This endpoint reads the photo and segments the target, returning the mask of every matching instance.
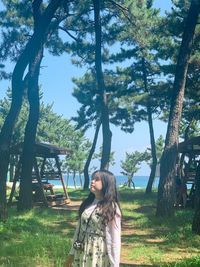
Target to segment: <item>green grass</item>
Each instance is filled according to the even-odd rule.
[[[69,251],[71,246],[71,241],[74,230],[74,225],[71,223],[77,220],[77,211],[64,211],[66,212],[51,209],[35,208],[33,210],[19,213],[16,211],[16,207],[9,208],[9,217],[5,224],[0,223],[0,240],[1,244],[0,255],[0,266],[61,266]]]
[[[154,266],[200,266],[200,241],[200,236],[192,233],[191,228],[194,211],[191,209],[187,209],[177,210],[174,217],[168,218],[159,218],[155,216],[156,210],[156,204],[157,194],[155,191],[150,195],[145,195],[144,191],[140,190],[135,191],[131,190],[125,190],[127,191],[120,190],[121,202],[124,226],[122,233],[122,242],[125,248],[125,250],[122,245],[122,252],[123,258],[131,260],[138,264],[150,264]],[[129,231],[125,231],[127,227]]]
[[[177,210],[174,217],[170,218],[158,218],[155,216],[156,206],[156,192],[146,196],[143,190],[132,190],[126,189],[119,189],[120,197],[120,202],[123,216],[122,229],[122,262],[131,262],[137,266],[148,265],[168,267],[171,266],[175,267],[200,266],[200,236],[193,234],[191,230],[192,219],[194,210],[189,209],[181,210]],[[9,217],[5,224],[0,223],[0,266],[11,266],[15,267],[20,266],[49,266],[61,267],[64,260],[68,254],[71,246],[71,241],[74,231],[77,218],[77,211],[67,210],[44,209],[37,207],[30,211],[17,213],[15,205],[9,209]],[[81,201],[88,195],[88,191],[68,189],[71,201]],[[122,266],[130,266],[127,264],[122,264]]]

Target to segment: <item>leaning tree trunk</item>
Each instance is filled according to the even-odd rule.
[[[88,189],[89,185],[89,173],[88,171],[91,160],[94,153],[97,141],[99,131],[101,124],[100,120],[97,124],[94,137],[92,146],[90,150],[89,154],[84,167],[84,189]]]
[[[32,207],[32,174],[33,162],[35,154],[35,140],[37,127],[39,116],[39,88],[38,83],[40,63],[42,58],[43,51],[41,50],[38,55],[34,59],[34,63],[30,64],[30,68],[29,72],[30,74],[28,86],[28,98],[30,106],[29,117],[26,127],[25,131],[24,144],[22,156],[22,170],[21,175],[20,188],[18,206],[18,210],[31,209]]]
[[[41,38],[44,34],[48,28],[52,18],[55,12],[60,4],[60,0],[56,0],[50,2],[50,3],[45,10],[43,15],[42,22],[39,33],[35,32],[27,44],[24,50],[18,60],[15,66],[12,77],[12,100],[11,107],[5,121],[0,134],[0,219],[5,220],[7,216],[6,197],[6,183],[8,168],[10,157],[10,146],[13,129],[19,113],[21,108],[22,102],[26,82],[26,79],[23,80],[25,70],[29,63],[31,57],[35,52],[38,48],[38,44],[41,42]],[[36,1],[36,0],[32,2],[36,4],[37,7],[37,3],[41,2],[40,0]]]
[[[46,10],[47,14],[41,14],[41,6],[42,1],[37,0],[32,3],[33,10],[34,22],[34,32],[37,32],[38,41],[31,54],[29,65],[28,95],[29,104],[30,104],[29,118],[26,127],[25,131],[24,144],[22,156],[22,169],[19,195],[18,210],[31,209],[33,204],[32,195],[32,172],[33,164],[35,153],[35,140],[39,115],[39,89],[38,82],[41,62],[43,54],[44,46],[51,34],[53,30],[49,27],[52,19],[56,11],[59,6],[59,1],[52,1],[49,5]]]
[[[11,106],[0,133],[0,220],[5,221],[7,216],[6,193],[6,183],[9,163],[10,161],[10,147],[13,130],[20,111],[23,99],[24,92],[26,87],[26,78],[23,82],[23,75],[28,63],[27,57],[28,45],[18,60],[15,66],[12,76],[12,101]]]
[[[147,99],[147,112],[149,129],[150,137],[151,148],[152,160],[151,172],[149,178],[146,190],[146,193],[151,193],[152,189],[152,187],[155,177],[156,167],[157,163],[156,148],[155,142],[153,125],[152,114],[151,105],[149,99]],[[147,75],[145,63],[145,59],[143,57],[142,59],[143,78],[144,84],[145,92],[149,93],[147,83]]]
[[[152,119],[152,115],[151,108],[147,106],[148,120],[150,136],[151,148],[152,161],[151,170],[148,182],[146,189],[146,193],[151,193],[152,191],[152,187],[155,177],[157,163],[156,148],[154,134],[153,123]]]
[[[103,169],[107,169],[109,168],[109,164],[111,148],[111,143],[112,133],[110,129],[109,120],[109,112],[107,102],[106,88],[105,87],[104,78],[102,68],[101,43],[102,45],[101,34],[101,28],[100,7],[100,0],[93,0],[94,10],[95,32],[95,63],[97,80],[98,90],[100,95],[101,117],[102,124],[103,144],[102,155],[101,160],[101,164],[100,168]]]
[[[196,0],[192,0],[185,25],[184,31],[177,64],[176,69],[174,85],[173,89],[173,93],[171,101],[171,105],[167,132],[164,151],[161,160],[160,175],[160,179],[158,189],[157,210],[156,212],[157,216],[167,216],[173,215],[174,211],[174,193],[176,170],[177,159],[178,153],[178,140],[179,126],[181,117],[186,78],[188,67],[189,60],[192,47],[192,43],[200,9],[200,2]]]
[[[197,234],[200,234],[200,164],[199,162],[196,172],[195,183],[196,183],[195,200],[195,212],[192,225],[192,231]]]

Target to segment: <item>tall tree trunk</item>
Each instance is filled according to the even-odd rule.
[[[13,182],[14,176],[14,166],[15,168],[14,160],[14,156],[13,154],[10,158],[9,174],[9,182]]]
[[[156,167],[157,163],[156,148],[154,134],[153,123],[152,116],[152,112],[151,105],[149,99],[147,101],[147,112],[149,129],[150,137],[151,148],[152,162],[151,171],[146,189],[146,193],[151,193],[152,191],[152,187],[155,177]],[[145,92],[149,93],[147,82],[147,75],[145,63],[145,59],[143,57],[142,59],[143,78],[145,90]]]
[[[74,186],[76,190],[76,173],[77,172],[73,171],[73,176]]]
[[[155,177],[157,163],[156,148],[154,134],[153,125],[151,109],[147,107],[148,117],[148,121],[150,134],[151,148],[152,161],[151,170],[148,182],[146,189],[146,193],[151,193],[152,191],[152,187]]]
[[[178,156],[178,164],[177,168],[178,168],[177,172],[177,176],[182,180],[184,176],[184,169],[183,171],[184,161],[186,153],[182,153],[180,158],[180,156]],[[184,136],[184,141],[187,141],[189,138],[189,132],[190,128],[192,125],[194,121],[194,119],[192,119],[189,123],[187,127],[186,128]]]
[[[23,74],[28,63],[26,56],[27,47],[24,52],[23,52],[15,66],[12,76],[12,101],[11,106],[0,133],[0,220],[5,221],[7,217],[6,193],[6,183],[9,163],[10,161],[10,147],[13,130],[21,108],[24,93],[26,86],[26,78],[23,82]]]
[[[171,105],[167,132],[164,151],[161,160],[160,175],[160,179],[158,189],[157,211],[156,212],[157,216],[168,216],[173,215],[174,211],[174,188],[176,173],[176,168],[178,152],[178,140],[179,126],[181,117],[186,78],[188,67],[189,60],[192,47],[192,43],[200,9],[200,2],[196,0],[192,0],[185,25],[184,31],[177,64],[176,69],[174,85],[173,89],[173,93],[171,101]]]
[[[87,160],[84,167],[84,189],[88,189],[89,185],[89,171],[88,171],[91,160],[95,150],[98,136],[99,130],[101,125],[101,121],[97,122],[95,133],[91,149],[90,150]]]
[[[82,179],[80,171],[79,173],[79,178],[81,186],[82,188]]]
[[[109,168],[109,164],[111,148],[111,143],[112,133],[110,129],[109,120],[109,114],[107,102],[106,88],[105,87],[104,78],[102,68],[101,43],[102,45],[101,32],[101,27],[100,6],[100,0],[93,0],[94,10],[95,32],[95,63],[97,80],[98,90],[100,95],[101,117],[102,124],[103,144],[102,155],[101,160],[101,164],[100,168],[103,169],[107,169]]]
[[[13,129],[19,114],[21,108],[25,87],[26,89],[26,79],[23,80],[25,70],[28,65],[33,54],[38,50],[38,45],[40,48],[41,40],[48,28],[52,18],[55,12],[60,4],[60,0],[55,0],[50,2],[50,3],[45,10],[42,17],[42,22],[39,31],[34,32],[34,33],[30,40],[27,44],[24,50],[20,56],[15,66],[12,76],[12,100],[11,107],[1,130],[0,137],[0,220],[5,220],[7,216],[6,195],[6,182],[10,157],[10,146]],[[41,0],[36,0],[32,3],[40,4]]]
[[[22,156],[22,167],[20,187],[19,196],[18,206],[18,210],[31,209],[33,205],[32,194],[32,174],[33,162],[35,154],[35,140],[37,127],[39,116],[39,88],[38,84],[39,74],[40,65],[43,53],[43,47],[36,57],[34,57],[34,62],[31,63],[29,72],[30,74],[28,86],[28,98],[30,106],[29,117],[26,127],[25,131],[24,144]]]
[[[192,225],[192,231],[197,234],[200,234],[200,164],[199,162],[196,172],[195,183],[196,183],[195,200],[195,212]]]
[[[155,177],[156,168],[157,164],[156,147],[155,143],[154,132],[153,126],[152,115],[151,108],[147,106],[148,120],[149,129],[150,135],[151,148],[152,162],[151,170],[148,182],[146,189],[146,193],[151,193],[152,191],[152,187]]]
[[[52,31],[49,27],[52,18],[60,3],[56,1],[53,6],[51,1],[47,9],[52,5],[49,11],[51,15],[48,18],[43,16],[41,13],[41,8],[42,0],[36,0],[32,2],[33,13],[34,19],[34,32],[38,32],[38,40],[36,48],[32,52],[31,57],[29,63],[29,69],[28,92],[28,98],[30,106],[29,114],[29,118],[26,126],[25,133],[24,144],[22,156],[22,169],[19,195],[18,210],[31,209],[33,204],[32,193],[32,172],[35,153],[35,140],[39,115],[39,89],[38,82],[39,78],[40,66],[43,55],[44,46],[47,40],[50,36]]]

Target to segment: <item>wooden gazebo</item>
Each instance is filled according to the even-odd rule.
[[[198,137],[194,137],[186,141],[179,143],[178,150],[181,153],[185,153],[197,155],[200,155],[200,136],[196,136]]]
[[[192,199],[194,196],[195,189],[197,181],[196,182],[197,176],[197,168],[200,163],[200,162],[199,158],[197,158],[200,154],[200,136],[198,136],[196,137],[190,138],[189,140],[179,143],[178,150],[179,153],[183,153],[187,156],[189,160],[188,161],[187,166],[184,170],[184,176],[183,178],[185,183],[187,184],[191,184],[192,186],[189,197],[190,198]]]
[[[32,188],[34,201],[39,202],[43,202],[45,206],[51,206],[61,204],[69,203],[70,201],[66,188],[60,166],[59,159],[59,155],[69,155],[73,153],[71,151],[46,142],[36,142],[35,146],[33,167],[32,176]],[[23,142],[11,147],[11,154],[15,155],[19,155],[19,159],[17,164],[10,196],[9,199],[8,204],[12,203],[13,196],[15,191],[16,185],[20,178],[21,168],[21,156],[23,149]],[[60,180],[63,188],[64,194],[55,194],[53,188],[54,185],[48,182],[52,180]],[[55,159],[56,170],[46,171],[45,166],[48,158]],[[37,159],[38,157],[42,159],[41,169],[39,167]]]

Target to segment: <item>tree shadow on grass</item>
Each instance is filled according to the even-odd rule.
[[[193,216],[193,211],[188,209],[184,210],[176,211],[175,216],[171,218],[163,217],[155,217],[156,205],[156,194],[154,191],[151,196],[144,193],[146,192],[138,191],[124,190],[120,191],[121,199],[124,206],[125,203],[124,211],[125,211],[129,214],[123,216],[122,229],[123,231],[122,236],[122,240],[123,244],[127,244],[128,246],[132,246],[132,244],[138,244],[138,246],[157,246],[162,248],[162,251],[167,252],[172,251],[176,249],[182,253],[187,253],[187,242],[184,240],[188,240],[189,246],[195,249],[191,251],[196,253],[197,249],[199,250],[199,246],[198,243],[199,239],[195,237],[193,240],[193,235],[189,226],[192,222],[190,221]],[[136,264],[131,266],[137,266]],[[159,266],[158,264],[153,266]]]
[[[150,194],[145,194],[144,190],[140,190],[126,189],[121,189],[119,190],[120,200],[127,202],[126,201],[134,203],[135,202],[140,202],[141,200],[141,203],[152,201],[155,201],[157,197],[157,192],[153,192]]]
[[[12,211],[1,232],[0,240],[4,237],[6,241],[6,239],[15,238],[14,236],[20,234],[21,232],[25,233],[25,232],[29,233],[33,235],[37,234],[38,232],[47,233],[54,233],[67,234],[62,229],[68,229],[67,237],[71,238],[73,235],[73,231],[75,227],[73,223],[77,219],[78,215],[77,211],[71,210],[60,210],[48,208],[39,208],[37,207],[27,212],[18,212],[12,206]]]
[[[76,190],[70,191],[68,192],[70,200],[73,201],[84,201],[82,200],[86,199],[90,192],[89,190],[78,189]]]
[[[147,267],[151,266],[151,267],[154,265],[150,265],[136,264],[132,264],[126,263],[128,264],[124,263],[120,263],[120,267]]]
[[[53,260],[57,262],[63,258],[66,257],[71,247],[71,240],[75,230],[74,219],[76,216],[76,211],[67,210],[59,211],[61,210],[43,209],[37,207],[30,211],[18,213],[14,207],[11,207],[11,215],[0,230],[0,242],[1,246],[0,253],[0,266],[39,266],[37,261],[45,260],[48,265],[43,264],[43,266],[53,266]]]

